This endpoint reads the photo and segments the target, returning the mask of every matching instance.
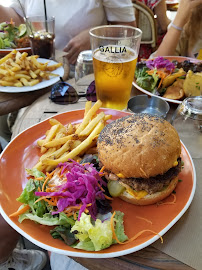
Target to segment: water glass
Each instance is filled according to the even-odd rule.
[[[189,97],[183,100],[183,102],[179,105],[174,114],[171,120],[171,123],[175,128],[178,132],[180,138],[185,145],[188,149],[190,153],[193,158],[201,158],[202,156],[202,96],[197,96],[193,97]]]
[[[142,32],[140,29],[129,26],[119,25],[106,25],[93,28],[90,31],[91,48],[93,53],[93,62],[95,79],[97,99],[101,99],[103,107],[122,110],[127,108],[127,104],[130,96],[138,55]]]
[[[35,16],[31,17],[27,17],[27,27],[28,33],[30,40],[32,51],[33,54],[38,55],[42,58],[49,59],[54,59],[55,57],[55,45],[54,47],[55,39],[55,19],[56,18],[52,17],[46,19],[42,16]]]

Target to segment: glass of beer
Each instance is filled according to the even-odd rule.
[[[137,60],[142,33],[140,29],[129,26],[119,25],[107,25],[96,27],[90,30],[90,34],[91,46],[93,54],[93,63],[95,79],[96,91],[97,98],[102,101],[104,107],[121,110],[127,108],[127,103],[130,97]]]
[[[56,18],[52,17],[46,19],[42,16],[35,16],[31,17],[27,17],[27,28],[33,55],[38,55],[42,58],[49,59],[54,59],[55,57],[55,48],[54,44],[55,40],[55,19]]]

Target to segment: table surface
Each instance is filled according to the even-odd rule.
[[[167,270],[172,269],[181,270],[179,269],[187,270],[194,269],[170,256],[164,253],[158,249],[152,246],[149,246],[137,252],[127,255],[116,258],[102,259],[94,259],[82,258],[74,257],[73,259],[84,266],[89,269],[98,270],[104,269],[109,270],[116,268],[119,269],[126,269],[130,270],[139,269],[165,269]],[[13,137],[14,137],[21,132],[27,128],[46,119],[46,118],[54,116],[55,114],[70,110],[72,110],[72,105],[59,105],[55,104],[48,98],[51,93],[46,93],[34,102],[32,105],[28,107],[17,121],[14,127],[13,133]],[[85,105],[85,101],[80,101],[73,105],[73,109],[82,109]],[[176,104],[171,105],[170,115],[176,108]],[[132,89],[132,95],[140,94],[136,89]],[[74,78],[68,82],[75,86]]]

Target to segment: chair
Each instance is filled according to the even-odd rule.
[[[141,44],[144,44],[151,45],[152,49],[152,51],[155,51],[156,50],[157,42],[157,25],[156,20],[154,16],[154,14],[151,9],[144,4],[137,0],[132,0],[134,9],[135,9],[135,14],[137,26],[139,28],[142,30],[142,37]]]

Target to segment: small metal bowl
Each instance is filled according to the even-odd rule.
[[[164,100],[158,97],[152,96],[152,97],[145,95],[139,95],[131,98],[128,102],[128,110],[129,110],[135,113],[147,113],[153,115],[157,115],[161,117],[166,118],[166,116],[170,108],[169,103]]]

